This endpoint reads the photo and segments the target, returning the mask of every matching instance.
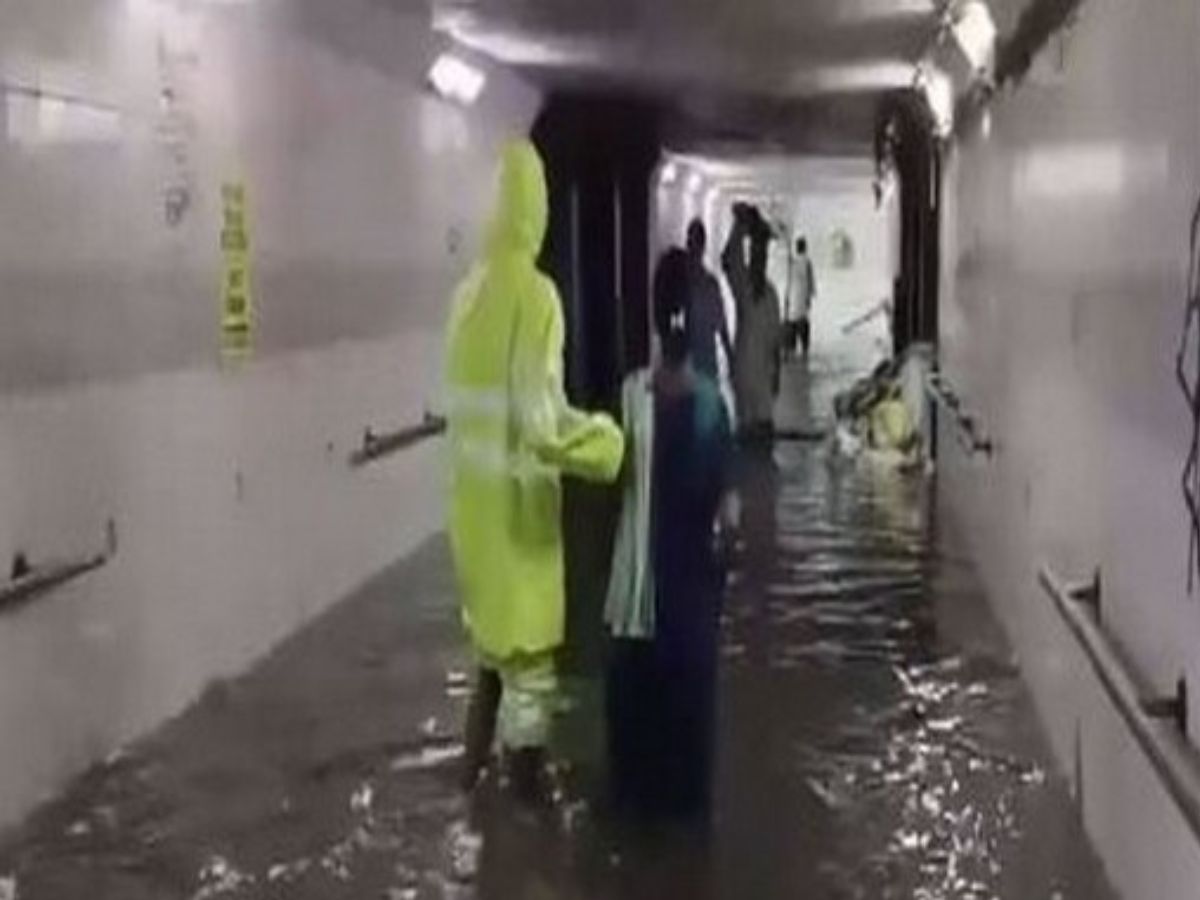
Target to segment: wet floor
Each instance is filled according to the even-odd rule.
[[[926,477],[831,461],[821,445],[786,443],[740,460],[745,536],[727,598],[722,644],[716,808],[711,829],[650,827],[611,820],[604,811],[600,673],[585,665],[572,676],[563,706],[555,809],[540,816],[515,810],[495,777],[470,805],[453,788],[466,676],[445,546],[436,540],[291,640],[252,674],[213,688],[193,710],[87,775],[21,827],[0,850],[0,899],[14,886],[19,900],[202,898],[481,898],[547,900],[574,898],[788,898],[1102,900],[1111,895],[1079,829],[1073,800],[1054,770],[1006,643],[988,613],[968,565],[944,549]],[[808,428],[819,423],[844,375],[828,370],[793,374],[785,416]]]

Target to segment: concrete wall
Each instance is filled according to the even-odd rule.
[[[996,608],[1013,638],[1062,767],[1077,782],[1087,826],[1116,886],[1131,900],[1195,898],[1200,884],[1200,849],[1098,686],[1086,662],[1034,580],[1039,565],[1050,564],[1065,578],[1086,577],[1098,565],[1104,576],[1104,622],[1148,679],[1166,691],[1184,674],[1191,688],[1193,724],[1200,719],[1200,596],[1187,591],[1189,527],[1180,485],[1191,436],[1190,415],[1173,373],[1183,329],[1190,218],[1200,182],[1200,7],[1192,0],[1087,0],[1072,31],[1048,48],[1023,84],[998,96],[989,119],[957,149],[951,164],[941,332],[942,360],[950,379],[999,444],[994,462],[968,461],[944,431],[939,490],[952,522],[967,534]]]
[[[440,347],[448,293],[468,263],[489,204],[496,149],[503,138],[528,131],[539,101],[533,90],[496,70],[476,107],[456,108],[424,91],[422,78],[439,47],[424,21],[364,0],[204,4],[149,0],[40,0],[0,9],[0,287],[0,564],[20,549],[37,559],[95,551],[110,516],[119,527],[121,550],[110,566],[26,607],[0,613],[0,823],[9,823],[81,768],[180,710],[213,678],[238,672],[289,633],[441,526],[441,483],[436,447],[425,447],[367,471],[352,472],[345,461],[366,427],[412,423],[437,402]],[[219,350],[220,187],[238,179],[248,186],[255,285],[255,353],[249,362],[222,366]],[[189,196],[183,218],[168,224],[164,206],[172,190]],[[31,99],[25,89],[33,86],[72,97],[69,103]]]

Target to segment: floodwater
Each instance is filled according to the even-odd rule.
[[[1050,760],[1009,648],[988,612],[968,564],[947,550],[933,512],[931,479],[860,464],[833,463],[820,444],[789,443],[744,455],[738,467],[744,513],[743,543],[730,579],[723,630],[715,810],[710,828],[613,821],[603,804],[602,676],[595,665],[576,667],[566,685],[553,809],[537,814],[516,809],[494,775],[470,804],[454,788],[467,675],[445,545],[436,540],[304,630],[244,678],[214,686],[191,711],[81,778],[0,845],[0,900],[276,898],[291,900],[470,898],[513,900],[861,898],[865,900],[1101,900],[1112,896],[1079,828],[1075,804]],[[788,415],[806,427],[819,425],[841,374],[792,375]]]

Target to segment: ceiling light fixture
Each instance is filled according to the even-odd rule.
[[[801,69],[793,74],[788,83],[789,93],[795,95],[812,95],[826,93],[844,93],[867,92],[906,87],[912,82],[912,63],[901,59],[882,59],[870,62],[840,65],[824,65]]]
[[[842,23],[854,23],[933,15],[937,10],[933,0],[839,0],[831,14],[835,22]]]
[[[659,181],[660,187],[666,187],[675,183],[678,179],[679,171],[677,164],[673,161],[667,161],[663,166],[660,173]]]
[[[478,99],[486,84],[486,75],[481,70],[450,53],[443,53],[434,62],[428,74],[429,85],[442,97],[468,106],[474,104]]]

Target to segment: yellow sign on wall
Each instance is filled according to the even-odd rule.
[[[251,250],[245,184],[240,182],[231,182],[223,185],[221,190],[223,211],[221,241],[224,264],[221,294],[221,341],[222,355],[229,360],[248,357],[252,349],[253,325],[253,302],[251,268]]]

